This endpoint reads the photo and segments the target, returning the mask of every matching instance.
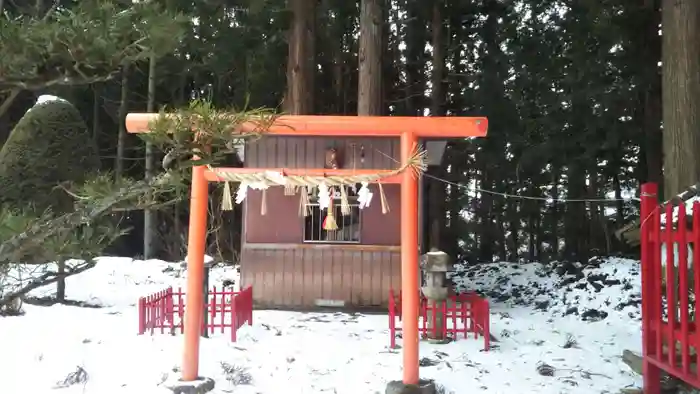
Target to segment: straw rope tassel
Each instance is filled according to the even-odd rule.
[[[385,214],[391,211],[383,189],[381,182],[378,182],[378,187],[380,194],[380,199],[382,211],[382,214]]]
[[[308,190],[306,186],[302,186],[301,188],[300,186],[300,198],[299,215],[304,217],[308,217],[310,214],[310,210],[308,206],[309,203]]]
[[[267,189],[263,189],[262,191],[261,206],[261,215],[264,216],[267,214]]]
[[[229,211],[233,210],[233,200],[230,183],[228,181],[224,183],[224,188],[222,198],[222,202],[221,207],[222,211]]]
[[[336,186],[366,182],[374,182],[386,177],[394,176],[405,171],[410,171],[414,174],[420,175],[425,172],[427,167],[426,160],[427,151],[414,148],[411,158],[399,168],[388,172],[384,172],[373,174],[360,174],[329,176],[319,175],[315,176],[305,175],[284,176],[285,184],[290,183],[296,186],[316,186],[322,183],[331,186]],[[280,185],[280,176],[271,177],[267,172],[253,173],[241,173],[218,171],[215,167],[208,166],[208,169],[214,172],[221,180],[226,181],[248,183],[260,183],[268,185]],[[363,147],[361,147],[361,163],[363,162],[362,155]]]
[[[295,195],[296,191],[296,186],[292,184],[288,183],[284,185],[284,195],[287,196],[291,196]]]
[[[326,217],[323,222],[323,229],[327,231],[334,231],[338,229],[337,223],[334,216],[334,213],[333,198],[331,198],[327,209],[327,213]]]
[[[342,216],[349,216],[351,213],[350,204],[349,206],[348,196],[344,185],[341,185],[340,188],[341,211]]]

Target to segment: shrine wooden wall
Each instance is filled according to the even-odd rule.
[[[383,306],[387,302],[389,289],[400,287],[400,187],[396,185],[383,185],[390,212],[382,215],[379,194],[376,185],[370,185],[374,195],[371,206],[361,211],[361,244],[303,243],[303,218],[299,216],[299,196],[285,196],[281,187],[267,190],[267,213],[261,214],[262,192],[250,191],[245,201],[244,224],[241,258],[241,286],[253,285],[255,302],[258,306],[304,308],[329,305],[351,307]],[[245,146],[245,167],[258,168],[323,168],[326,150],[334,146],[341,154],[341,168],[391,169],[399,167],[399,140],[388,138],[336,138],[264,137]],[[364,145],[364,162],[360,161],[360,150]]]
[[[286,196],[282,187],[274,187],[266,190],[266,214],[262,215],[261,211],[262,201],[262,192],[254,190],[248,191],[245,204],[243,243],[248,244],[262,243],[269,244],[302,244],[304,239],[303,228],[304,218],[299,215],[300,195]],[[384,246],[396,246],[400,244],[400,185],[383,185],[389,211],[385,214],[382,213],[379,193],[377,185],[369,185],[369,189],[374,194],[370,206],[360,210],[360,240],[363,245]]]
[[[342,168],[393,169],[400,166],[399,158],[400,154],[400,140],[396,138],[383,137],[365,138],[296,137],[275,137],[269,136],[247,143],[245,147],[245,166],[255,168],[324,168],[325,150],[332,147],[339,151],[342,163]],[[360,149],[364,145],[364,163],[360,159]]]
[[[400,256],[399,247],[374,247],[362,245],[263,244],[248,244],[243,249],[241,260],[241,281],[244,286],[253,285],[256,304],[263,306],[275,306],[302,307],[325,306],[365,307],[386,305],[389,288],[399,289],[400,285]]]

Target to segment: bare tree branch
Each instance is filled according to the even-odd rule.
[[[59,275],[59,272],[48,271],[36,277],[34,277],[26,283],[21,285],[18,289],[2,294],[0,298],[0,308],[5,305],[13,301],[15,298],[23,296],[35,289],[57,282],[61,277],[66,278],[83,272],[95,266],[97,262],[94,260],[90,260],[71,266],[67,266],[65,272]]]
[[[150,181],[141,181],[121,189],[117,192],[107,197],[77,205],[74,212],[64,214],[47,222],[39,220],[25,231],[0,244],[0,264],[11,264],[20,261],[24,251],[29,246],[40,245],[46,240],[61,233],[67,229],[72,229],[84,224],[88,224],[103,216],[110,214],[119,204],[147,195],[151,195],[159,191],[168,184],[171,175],[167,173]]]
[[[15,89],[11,89],[8,95],[0,105],[0,118],[8,111],[12,104],[18,96],[22,89],[18,88],[13,88]]]
[[[116,72],[101,76],[84,77],[78,78],[61,76],[50,80],[44,81],[39,79],[33,80],[11,81],[13,80],[0,80],[0,91],[5,90],[10,90],[11,93],[17,90],[38,90],[54,86],[62,85],[69,86],[86,85],[98,82],[104,82],[113,79],[116,74]]]

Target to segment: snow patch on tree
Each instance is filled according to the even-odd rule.
[[[52,95],[40,95],[37,100],[36,105],[38,105],[42,104],[46,102],[53,101],[68,102],[68,100],[66,100],[60,97]]]
[[[61,102],[70,103],[69,101],[57,96],[51,95],[42,95],[38,97],[36,102],[34,106],[27,110],[27,113],[38,106],[42,105],[48,102]]]

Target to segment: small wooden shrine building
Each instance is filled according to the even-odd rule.
[[[253,285],[256,304],[261,306],[294,308],[323,307],[370,307],[386,305],[390,288],[400,289],[401,273],[400,245],[401,241],[400,192],[399,177],[373,176],[375,170],[396,171],[402,166],[399,136],[353,137],[332,133],[333,122],[349,122],[355,133],[373,133],[371,129],[387,119],[402,120],[398,117],[380,118],[363,124],[358,117],[307,117],[319,127],[319,136],[266,135],[241,147],[240,155],[246,168],[269,169],[296,169],[300,175],[307,169],[345,170],[359,176],[351,182],[346,178],[337,184],[315,180],[306,186],[294,185],[266,187],[249,183],[243,199],[242,192],[233,190],[244,207],[241,258],[241,286]],[[417,160],[423,161],[417,166],[440,165],[446,144],[445,140],[421,139]],[[428,221],[425,208],[419,211],[419,250],[423,250],[425,229]],[[420,177],[418,205],[424,208],[428,204],[424,178]],[[455,126],[473,127],[474,118],[451,118]],[[483,135],[474,127],[473,135]],[[423,118],[434,123],[435,118]]]
[[[324,306],[372,306],[384,304],[387,300],[389,288],[400,288],[400,186],[390,180],[368,183],[364,190],[361,183],[351,185],[298,187],[294,191],[284,187],[272,187],[266,190],[250,190],[244,204],[244,218],[241,260],[241,286],[254,286],[256,303],[272,306],[299,307]],[[391,170],[400,167],[399,139],[386,137],[366,138],[268,136],[244,146],[244,166],[256,168],[309,168],[374,169]],[[362,195],[367,189],[372,197],[367,205],[363,206]],[[438,148],[430,160],[438,160],[442,153]],[[323,202],[323,194],[331,194],[332,200]],[[336,226],[328,227],[328,220],[335,220]]]

